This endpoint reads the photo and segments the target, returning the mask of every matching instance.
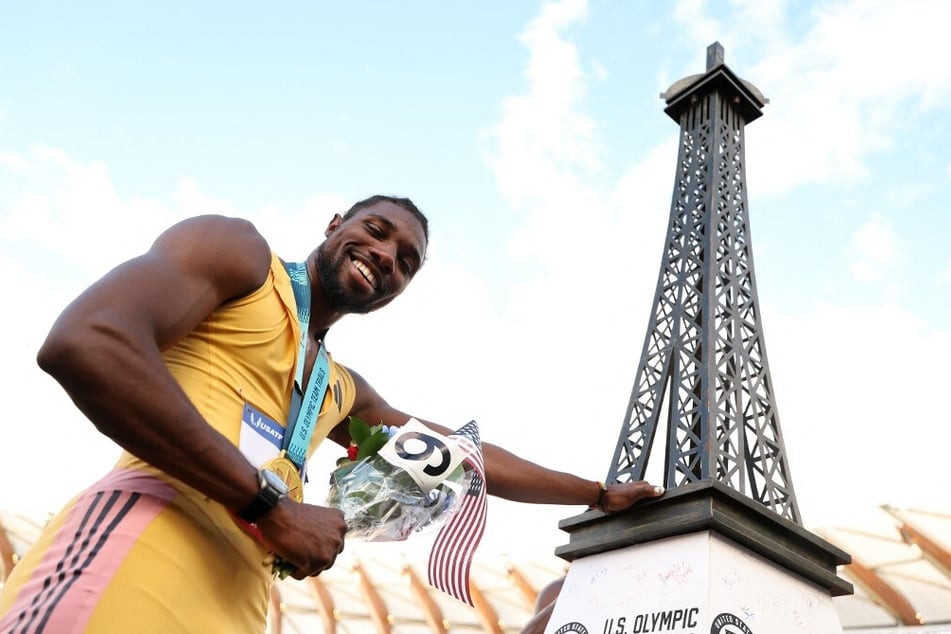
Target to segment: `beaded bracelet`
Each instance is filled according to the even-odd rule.
[[[598,498],[596,502],[593,507],[603,511],[604,510],[602,506],[604,497],[606,492],[607,492],[607,488],[603,482],[599,481],[597,483],[600,489]]]

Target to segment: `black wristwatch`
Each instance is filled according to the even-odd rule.
[[[288,495],[288,486],[277,473],[264,469],[258,470],[259,490],[255,498],[250,505],[235,514],[245,522],[254,523],[279,503],[284,498]]]

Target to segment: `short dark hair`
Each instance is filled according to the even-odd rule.
[[[429,238],[427,218],[409,198],[398,197],[385,195],[374,195],[356,203],[342,216],[343,220],[347,220],[356,214],[360,210],[381,202],[388,202],[398,206],[414,215],[420,223],[424,232],[424,236],[428,242]]]

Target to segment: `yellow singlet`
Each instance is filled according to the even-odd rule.
[[[226,508],[125,452],[112,472],[71,501],[49,524],[35,545],[18,564],[0,593],[0,632],[50,632],[223,633],[264,632],[271,576],[268,553],[235,523]],[[273,255],[268,280],[253,293],[223,305],[163,356],[169,369],[205,419],[239,448],[256,467],[279,452],[275,434],[282,434],[289,407],[300,330],[290,281],[279,258]],[[346,369],[331,360],[329,386],[310,445],[311,453],[352,408],[355,384]]]

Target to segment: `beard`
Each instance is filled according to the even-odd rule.
[[[341,274],[343,267],[349,265],[349,257],[341,253],[336,259],[326,250],[326,241],[318,246],[316,262],[318,279],[323,296],[334,309],[341,312],[360,314],[365,314],[372,311],[372,298],[366,299],[354,297],[342,283]]]

